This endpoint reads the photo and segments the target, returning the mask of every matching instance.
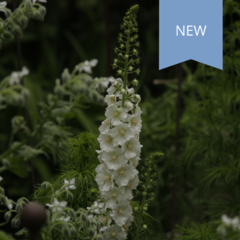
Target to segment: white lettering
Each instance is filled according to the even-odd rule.
[[[185,36],[185,26],[183,26],[183,30],[182,32],[180,28],[177,24],[176,29],[176,36],[178,36],[178,29],[182,35]]]

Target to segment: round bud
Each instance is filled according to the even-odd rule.
[[[125,94],[126,92],[126,90],[122,88],[121,91],[122,94]]]
[[[68,82],[71,76],[68,69],[66,67],[63,72],[61,78],[62,76],[62,80],[64,83]]]
[[[131,102],[127,102],[126,107],[126,108],[130,110],[131,108],[132,110],[133,104]]]
[[[132,82],[133,87],[134,86],[137,86],[138,84],[138,80],[136,79],[135,78]]]
[[[10,220],[12,216],[11,211],[10,213],[9,211],[5,213],[4,217],[7,222],[10,221]]]

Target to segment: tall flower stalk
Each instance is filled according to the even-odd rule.
[[[111,86],[108,88],[105,100],[107,107],[105,114],[106,118],[102,123],[99,129],[100,133],[98,140],[101,148],[98,156],[100,163],[96,169],[97,174],[95,178],[101,192],[101,196],[104,202],[105,214],[108,218],[105,225],[102,229],[104,239],[126,239],[128,229],[133,221],[132,210],[130,202],[133,197],[132,190],[138,186],[139,180],[136,168],[140,159],[141,148],[142,146],[139,141],[139,136],[142,126],[140,117],[142,112],[138,105],[140,101],[140,97],[130,85],[136,86],[139,82],[135,79],[129,84],[127,75],[135,73],[139,74],[140,70],[136,67],[139,62],[137,47],[140,45],[138,41],[136,15],[138,8],[138,4],[129,9],[124,18],[121,28],[124,32],[119,34],[119,39],[120,47],[115,49],[117,57],[114,61],[113,66],[117,71],[121,78],[111,79]]]

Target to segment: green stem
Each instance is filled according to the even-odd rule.
[[[146,183],[145,190],[146,194],[143,197],[140,210],[137,227],[136,237],[135,240],[138,240],[139,238],[140,231],[141,227],[142,218],[144,205],[146,200],[148,185],[149,185],[150,177],[149,171],[148,169],[147,175],[148,177]]]
[[[127,70],[128,66],[128,58],[125,57],[125,61],[124,74],[124,87],[122,88],[126,89],[127,82],[128,78],[128,74]],[[130,27],[128,27],[127,43],[126,50],[126,55],[129,55],[130,41]],[[122,103],[122,107],[124,107],[125,99],[125,95],[123,95]]]

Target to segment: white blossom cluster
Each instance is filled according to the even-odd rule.
[[[101,196],[104,200],[104,209],[106,213],[104,217],[110,218],[105,221],[106,225],[102,230],[104,231],[103,235],[106,240],[111,239],[115,239],[119,240],[126,239],[127,235],[127,231],[133,220],[132,209],[130,202],[133,197],[132,190],[136,188],[139,182],[138,173],[136,167],[140,159],[141,148],[142,146],[139,142],[139,136],[142,125],[140,116],[142,112],[139,107],[140,96],[134,93],[134,88],[123,88],[123,83],[121,79],[112,79],[112,85],[108,88],[105,100],[107,107],[105,114],[106,118],[102,123],[99,129],[100,133],[98,140],[101,147],[98,158],[100,162],[96,169],[97,174],[95,179],[101,192]],[[122,102],[124,98],[124,107]]]
[[[222,236],[225,237],[228,231],[228,228],[234,229],[232,230],[235,231],[239,232],[240,230],[240,226],[239,217],[237,216],[233,218],[229,218],[228,216],[224,214],[224,215],[221,216],[221,218],[222,224],[217,228],[217,232]]]

